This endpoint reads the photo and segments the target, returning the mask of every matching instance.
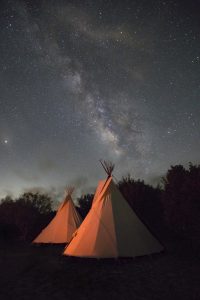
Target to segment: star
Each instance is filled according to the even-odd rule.
[[[181,10],[177,0],[171,1],[162,0],[161,4],[155,6],[153,1],[121,1],[118,6],[112,1],[86,1],[63,1],[59,4],[46,1],[41,5],[36,1],[23,1],[0,1],[0,9],[4,19],[0,33],[1,39],[0,48],[2,67],[0,109],[0,156],[6,167],[0,169],[0,191],[6,188],[12,192],[37,184],[48,188],[65,185],[66,177],[71,183],[75,179],[79,188],[83,193],[86,186],[95,186],[99,178],[98,160],[102,157],[113,161],[120,176],[128,172],[141,179],[150,180],[151,174],[164,174],[172,163],[192,161],[196,163],[200,161],[199,143],[200,121],[200,104],[198,100],[200,87],[199,72],[200,57],[198,31],[199,18],[196,7],[188,1],[188,5],[182,4]],[[38,182],[27,179],[30,172],[30,160],[32,165],[31,170],[31,178],[39,178]],[[182,152],[190,144],[190,151]]]

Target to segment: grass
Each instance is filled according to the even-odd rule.
[[[191,300],[200,300],[199,276],[200,264],[200,256],[198,251],[189,243],[180,241],[167,244],[166,252],[161,254],[131,259],[79,259],[62,256],[63,246],[48,246],[34,247],[30,245],[23,244],[19,244],[2,245],[0,249],[0,299],[4,300],[51,299],[99,299],[103,300],[126,299],[142,300],[146,299],[159,300],[172,299]]]

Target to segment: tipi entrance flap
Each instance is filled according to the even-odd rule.
[[[117,257],[116,243],[113,220],[109,217],[112,216],[112,208],[111,203],[109,198],[107,198],[107,201],[102,201],[97,203],[93,206],[85,219],[77,231],[75,236],[64,252],[64,254],[82,257]],[[109,226],[106,225],[109,223]]]
[[[106,193],[102,202],[101,200],[101,213],[99,217],[99,223],[98,230],[96,238],[95,247],[95,252],[98,256],[103,257],[117,257],[118,255],[116,239],[115,225],[114,222],[112,208],[111,198],[109,193]]]

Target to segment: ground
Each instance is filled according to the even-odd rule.
[[[190,243],[176,242],[170,242],[166,247],[166,251],[160,254],[132,259],[79,259],[61,256],[63,246],[46,246],[38,247],[20,243],[16,244],[2,244],[0,250],[0,299],[4,300],[21,299],[39,300],[42,299],[69,299],[99,299],[104,300],[125,299],[144,300],[148,299],[157,300],[175,299],[188,300],[200,300],[199,276],[200,266],[200,255]]]

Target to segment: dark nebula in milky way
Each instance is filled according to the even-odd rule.
[[[66,183],[72,183],[78,187],[78,192],[92,192],[99,179],[105,176],[99,162],[100,158],[111,160],[116,164],[115,174],[117,178],[129,173],[135,177],[143,179],[152,184],[173,164],[199,163],[200,159],[200,28],[200,6],[198,1],[34,1],[0,1],[0,92],[0,184],[1,198],[9,193],[15,195],[31,188],[47,190],[57,195]]]

